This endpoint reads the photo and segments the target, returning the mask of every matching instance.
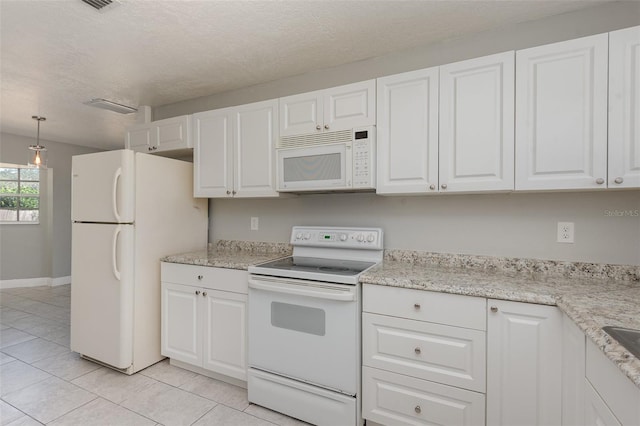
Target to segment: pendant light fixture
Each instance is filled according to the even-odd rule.
[[[33,152],[30,155],[29,161],[28,165],[33,167],[42,168],[47,168],[46,148],[40,144],[39,140],[40,130],[40,122],[46,120],[46,117],[36,116],[32,116],[32,120],[33,119],[37,121],[37,140],[36,145],[30,145],[29,150]]]

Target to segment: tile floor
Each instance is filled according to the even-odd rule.
[[[307,424],[247,402],[247,390],[172,366],[165,360],[131,376],[120,373],[85,360],[69,349],[70,285],[54,287],[40,287],[0,290],[0,426],[63,425],[98,425],[121,426],[187,425],[202,426],[209,425],[286,426]]]

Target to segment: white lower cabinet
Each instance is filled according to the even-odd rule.
[[[583,379],[584,383],[585,393],[584,418],[585,422],[583,424],[587,426],[621,426],[621,424],[603,400],[594,389],[587,379]]]
[[[563,314],[562,319],[562,426],[581,426],[585,424],[584,412],[585,400],[585,348],[586,336],[570,318]]]
[[[558,307],[489,299],[488,303],[487,334],[487,424],[494,426],[501,425],[561,425],[562,315]]]
[[[363,285],[363,383],[362,402],[363,418],[380,424],[429,425],[433,424],[454,425],[483,425],[485,421],[485,409],[486,351],[485,346],[486,300],[481,298],[371,285]]]
[[[215,373],[246,382],[247,361],[246,356],[247,336],[246,313],[248,276],[246,271],[168,263],[162,263],[162,301],[161,354],[170,358]]]

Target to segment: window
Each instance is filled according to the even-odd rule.
[[[30,168],[26,167],[0,164],[0,223],[39,223],[40,193],[40,170],[36,168]]]

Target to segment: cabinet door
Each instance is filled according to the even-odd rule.
[[[585,391],[585,400],[584,423],[581,424],[588,426],[621,426],[621,424],[603,400],[597,393],[586,378],[584,380],[583,378]]]
[[[489,308],[487,330],[487,425],[557,425],[561,423],[562,315],[556,307],[495,300],[488,300]]]
[[[440,147],[439,178],[441,191],[452,192],[458,191],[513,190],[514,183],[514,51],[503,53],[450,64],[440,67]]]
[[[377,184],[376,193],[381,194],[400,194],[437,192],[438,180],[438,68],[431,68],[377,79]]]
[[[640,26],[626,29],[609,33],[609,136],[608,143],[609,155],[608,184],[609,188],[640,188]]]
[[[301,134],[318,132],[322,130],[322,116],[323,112],[322,99],[322,90],[285,97],[279,99],[280,121],[280,126],[279,131],[281,136],[287,136]]]
[[[230,108],[193,114],[194,144],[194,197],[232,197],[233,183],[233,135],[232,116]]]
[[[352,128],[366,126],[375,124],[376,114],[375,110],[376,104],[376,84],[375,79],[328,89],[323,92],[323,130],[328,131],[348,130]]]
[[[525,190],[606,188],[607,166],[607,100],[608,34],[602,34],[523,50],[516,52],[516,189]]]
[[[278,119],[278,100],[272,100],[266,101],[250,104],[234,108],[234,137],[235,153],[234,157],[235,175],[234,184],[237,197],[272,197],[280,195],[276,191],[275,146],[278,135],[277,127]]]
[[[125,146],[127,149],[131,149],[138,152],[150,152],[152,143],[151,136],[152,138],[151,128],[150,124],[144,124],[142,125],[138,125],[127,129],[126,136]]]
[[[562,426],[579,426],[584,425],[584,380],[586,372],[585,363],[585,335],[571,319],[563,314],[562,322]]]
[[[247,304],[247,294],[242,294],[204,289],[203,293],[205,305],[204,314],[204,355],[203,368],[245,381],[247,380],[247,360],[246,356],[247,338],[246,308]]]
[[[161,319],[162,323],[161,332],[161,351],[162,355],[197,366],[202,366],[202,322],[200,305],[202,297],[200,288],[195,287],[162,282],[161,301]]]
[[[192,148],[190,122],[189,116],[185,115],[154,122],[152,127],[155,134],[154,138],[158,151],[163,151]]]

